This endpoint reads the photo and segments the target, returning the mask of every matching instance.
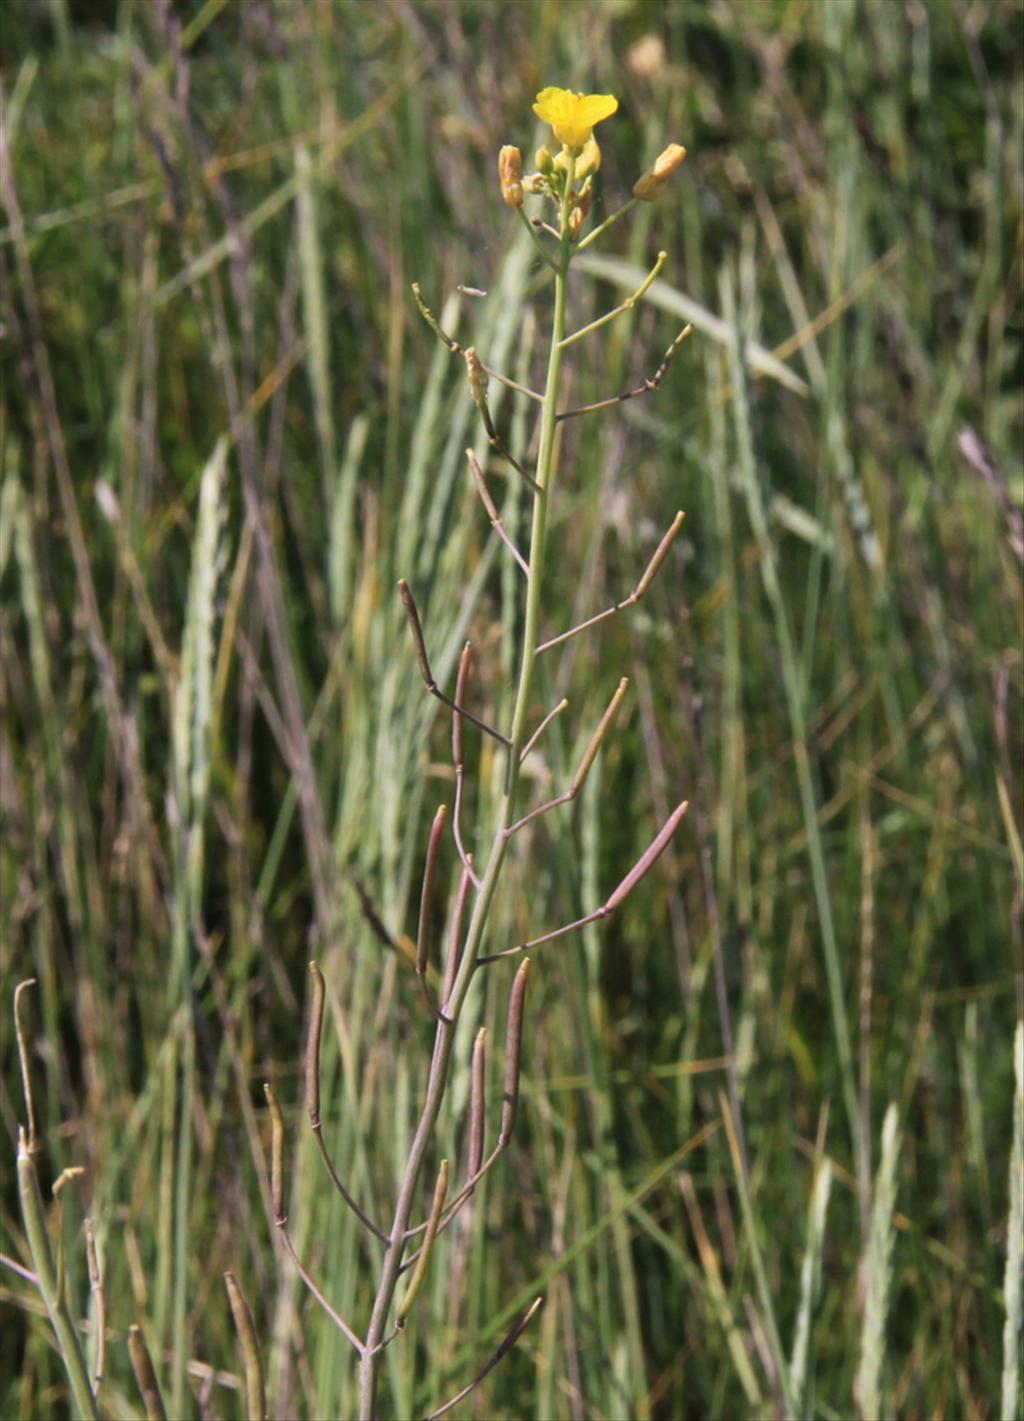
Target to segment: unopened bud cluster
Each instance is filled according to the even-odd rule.
[[[524,175],[520,148],[504,145],[499,152],[499,177],[502,200],[510,207],[522,208],[525,193],[546,196],[558,207],[562,204],[571,172],[573,187],[568,194],[568,237],[576,243],[592,204],[592,181],[601,166],[601,151],[592,131],[593,124],[616,110],[617,103],[612,96],[573,95],[568,91],[549,89],[540,94],[534,111],[552,125],[556,139],[562,139],[562,149],[556,154],[545,144],[535,151],[535,172]],[[686,157],[686,148],[673,142],[665,148],[651,168],[633,185],[633,198],[653,202]]]

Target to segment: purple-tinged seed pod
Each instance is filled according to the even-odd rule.
[[[530,966],[530,958],[525,958],[520,966],[514,979],[510,995],[506,1039],[506,1056],[502,1114],[499,1146],[505,1148],[510,1141],[516,1118],[518,1102],[524,1003],[528,970]]]

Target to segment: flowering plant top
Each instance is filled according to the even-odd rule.
[[[579,149],[591,138],[594,126],[615,113],[618,108],[618,100],[612,95],[586,95],[555,87],[547,87],[539,93],[533,106],[535,114],[552,127],[555,137],[567,147]]]

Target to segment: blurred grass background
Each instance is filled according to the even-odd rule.
[[[622,673],[632,678],[631,712],[579,803],[539,822],[510,867],[492,936],[497,949],[602,902],[679,797],[693,806],[670,853],[614,919],[536,954],[517,1140],[435,1262],[430,1290],[384,1368],[384,1414],[420,1415],[461,1387],[536,1293],[548,1303],[514,1352],[457,1414],[484,1417],[672,1417],[865,1414],[995,1418],[1021,1411],[1004,1297],[1015,1021],[1021,1009],[1022,6],[1009,0],[598,0],[594,3],[7,0],[0,18],[4,113],[1,474],[3,1119],[11,1161],[22,1104],[9,1000],[24,976],[44,1183],[82,1163],[60,1219],[71,1304],[96,1345],[81,1218],[94,1220],[109,1304],[105,1414],[138,1415],[124,1337],[142,1325],[174,1415],[242,1416],[239,1365],[221,1273],[239,1277],[264,1342],[273,1416],[351,1416],[354,1358],[275,1253],[266,1186],[265,1079],[287,1107],[292,1235],[321,1285],[357,1330],[365,1327],[377,1257],[316,1167],[301,1103],[306,961],[316,954],[328,978],[324,1128],[345,1180],[374,1216],[386,1221],[428,1062],[430,1027],[403,954],[430,815],[452,792],[446,717],[423,692],[393,587],[401,575],[414,584],[440,682],[472,635],[479,707],[506,717],[519,593],[466,478],[463,448],[480,439],[462,369],[418,318],[409,283],[492,365],[536,381],[549,313],[535,258],[496,192],[497,147],[541,141],[529,105],[544,83],[618,94],[621,113],[601,128],[600,218],[671,139],[690,155],[665,197],[613,227],[572,287],[572,326],[619,301],[663,246],[671,259],[644,307],[573,350],[569,403],[602,398],[649,375],[694,302],[698,327],[655,395],[565,426],[546,623],[550,634],[626,595],[678,507],[685,530],[643,604],[545,660],[537,707],[571,697],[534,761],[538,797],[554,790]],[[66,1416],[66,1382],[33,1287],[9,1267],[0,1272],[0,1415]],[[473,985],[438,1151],[462,1162],[470,1043],[479,1023],[501,1042],[510,970],[499,963]],[[500,765],[470,736],[469,823],[487,824]],[[26,1263],[12,1167],[3,1171],[2,1252]],[[529,448],[533,412],[495,396],[498,424],[515,448]],[[744,1139],[723,1130],[724,1055],[732,1057]],[[514,529],[526,502],[495,464],[491,481]],[[747,341],[777,352],[789,372],[766,378],[746,362]],[[877,1190],[884,1114],[896,1107]],[[492,1059],[492,1135],[501,1062]]]

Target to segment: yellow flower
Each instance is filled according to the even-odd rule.
[[[539,93],[533,106],[535,114],[552,127],[556,138],[567,147],[581,149],[591,137],[595,125],[614,114],[618,107],[618,100],[613,95],[585,95],[554,87],[547,87]]]

